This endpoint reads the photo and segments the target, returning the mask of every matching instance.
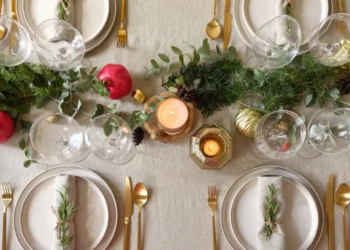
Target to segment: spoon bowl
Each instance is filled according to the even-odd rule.
[[[346,215],[345,210],[346,206],[350,203],[350,188],[347,184],[343,183],[337,189],[335,193],[335,197],[334,198],[337,205],[342,209],[343,221],[343,244],[344,250],[348,250],[348,244],[346,228]]]
[[[221,32],[221,27],[220,25],[217,21],[214,15],[213,18],[207,25],[206,28],[206,32],[209,38],[213,40],[217,39],[220,36]]]

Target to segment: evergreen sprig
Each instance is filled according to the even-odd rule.
[[[58,16],[58,18],[62,20],[66,20],[66,12],[65,7],[66,9],[69,5],[69,0],[62,0],[59,11]]]
[[[266,240],[268,240],[271,238],[272,234],[277,232],[278,215],[280,210],[280,207],[278,203],[276,198],[276,194],[279,189],[275,189],[274,185],[270,183],[269,188],[269,195],[265,197],[266,200],[264,210],[265,233]]]

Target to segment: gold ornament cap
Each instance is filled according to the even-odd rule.
[[[142,104],[145,101],[146,97],[145,93],[141,90],[139,89],[135,89],[132,93],[131,97],[132,97],[133,102],[136,103]]]

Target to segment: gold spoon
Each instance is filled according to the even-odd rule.
[[[343,183],[337,189],[335,193],[335,201],[338,206],[342,209],[343,219],[343,232],[344,250],[348,250],[348,245],[346,229],[346,221],[345,210],[346,206],[350,203],[350,188],[347,184]]]
[[[217,22],[216,17],[216,10],[217,0],[214,0],[214,14],[212,20],[207,24],[206,28],[206,32],[209,38],[213,40],[217,39],[220,36],[221,32],[221,27],[219,23]]]
[[[138,240],[137,249],[140,250],[141,250],[141,209],[143,205],[147,202],[148,197],[148,193],[146,187],[141,183],[137,183],[133,190],[133,199],[134,203],[138,206]]]
[[[6,32],[6,30],[4,26],[0,24],[0,39],[1,41],[4,37]],[[0,13],[1,15],[2,5],[2,0],[0,0]]]

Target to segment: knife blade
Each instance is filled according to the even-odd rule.
[[[128,250],[129,248],[130,229],[130,217],[132,214],[132,193],[130,179],[129,177],[126,177],[125,192],[125,219],[124,238],[124,250]]]
[[[231,32],[231,17],[229,9],[229,1],[231,0],[225,0],[225,6],[224,23],[224,50],[228,50],[227,49],[229,43]]]
[[[334,220],[333,216],[334,202],[334,175],[330,175],[329,178],[327,186],[326,197],[326,212],[328,220],[328,249],[330,250],[334,250]]]

